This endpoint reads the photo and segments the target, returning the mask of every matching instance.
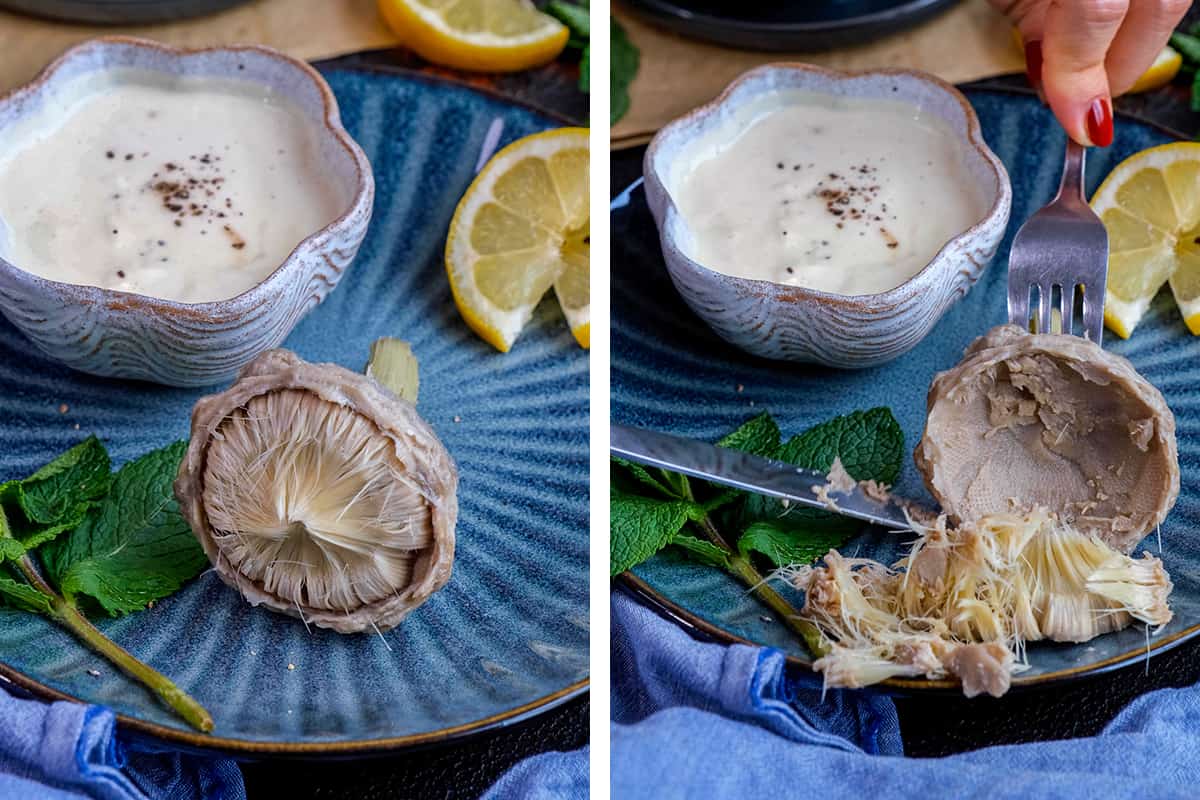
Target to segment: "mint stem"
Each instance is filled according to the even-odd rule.
[[[179,688],[168,678],[132,655],[107,637],[88,620],[71,601],[59,595],[43,578],[31,558],[27,555],[15,563],[30,584],[51,599],[53,620],[69,630],[80,640],[134,679],[142,683],[188,723],[202,732],[210,732],[214,725],[212,717],[200,703]]]
[[[750,562],[731,548],[709,517],[705,515],[697,524],[710,541],[728,554],[728,572],[743,582],[757,599],[778,615],[786,626],[800,637],[813,655],[819,658],[827,652],[820,633],[814,624],[802,618],[796,608],[769,585],[766,580]]]

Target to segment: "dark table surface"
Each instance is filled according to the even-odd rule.
[[[917,757],[937,757],[993,745],[1096,735],[1132,699],[1154,689],[1192,685],[1200,681],[1200,638],[1136,664],[1105,674],[1011,693],[1001,698],[967,698],[945,695],[896,698],[906,754]],[[1150,93],[1117,99],[1116,109],[1172,131],[1184,138],[1195,138],[1200,131],[1200,114],[1189,110],[1190,88],[1182,77],[1172,84]],[[642,176],[643,145],[613,153],[610,170],[613,197]],[[977,81],[969,86],[1028,91],[1024,74]]]

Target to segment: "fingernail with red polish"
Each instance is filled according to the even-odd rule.
[[[1108,97],[1103,96],[1095,98],[1090,105],[1086,121],[1089,138],[1094,146],[1107,147],[1113,142],[1114,132],[1111,102]]]
[[[1042,45],[1040,41],[1032,41],[1025,44],[1025,54],[1027,77],[1030,84],[1037,91],[1041,91],[1043,58],[1042,55]]]

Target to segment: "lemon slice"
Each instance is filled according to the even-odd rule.
[[[589,275],[590,242],[588,129],[562,128],[528,136],[510,144],[488,162],[461,199],[451,223],[445,252],[446,266],[455,302],[468,325],[496,348],[507,353],[542,298],[552,287],[576,340],[585,348],[590,344]]]
[[[1110,251],[1105,314],[1106,325],[1123,339],[1129,337],[1162,285],[1168,282],[1187,326],[1195,334],[1200,333],[1200,143],[1176,142],[1136,153],[1115,167],[1092,197],[1091,206],[1107,227]]]
[[[437,64],[466,70],[496,72],[519,71],[544,64],[552,60],[563,50],[569,37],[569,29],[556,19],[538,11],[530,0],[379,0],[379,10],[388,24],[407,46],[426,59]]]

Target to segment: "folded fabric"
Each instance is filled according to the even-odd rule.
[[[589,749],[585,747],[571,752],[546,752],[526,759],[514,766],[481,796],[480,800],[508,800],[515,797],[524,800],[585,800],[589,795]]]
[[[787,675],[783,655],[771,649],[701,643],[618,590],[612,596],[612,796],[624,798],[736,798],[798,792],[823,799],[892,797],[1123,800],[1134,797],[1164,799],[1196,797],[1195,776],[1200,767],[1195,731],[1200,727],[1200,687],[1156,691],[1141,697],[1120,713],[1098,737],[994,747],[937,759],[904,758],[895,706],[885,695],[866,691],[821,690],[818,675]]]
[[[138,742],[127,742],[117,735],[115,715],[107,709],[68,702],[45,703],[37,700],[17,698],[0,688],[0,800],[93,800],[243,800],[246,795],[241,772],[232,760],[183,755],[172,750]]]

